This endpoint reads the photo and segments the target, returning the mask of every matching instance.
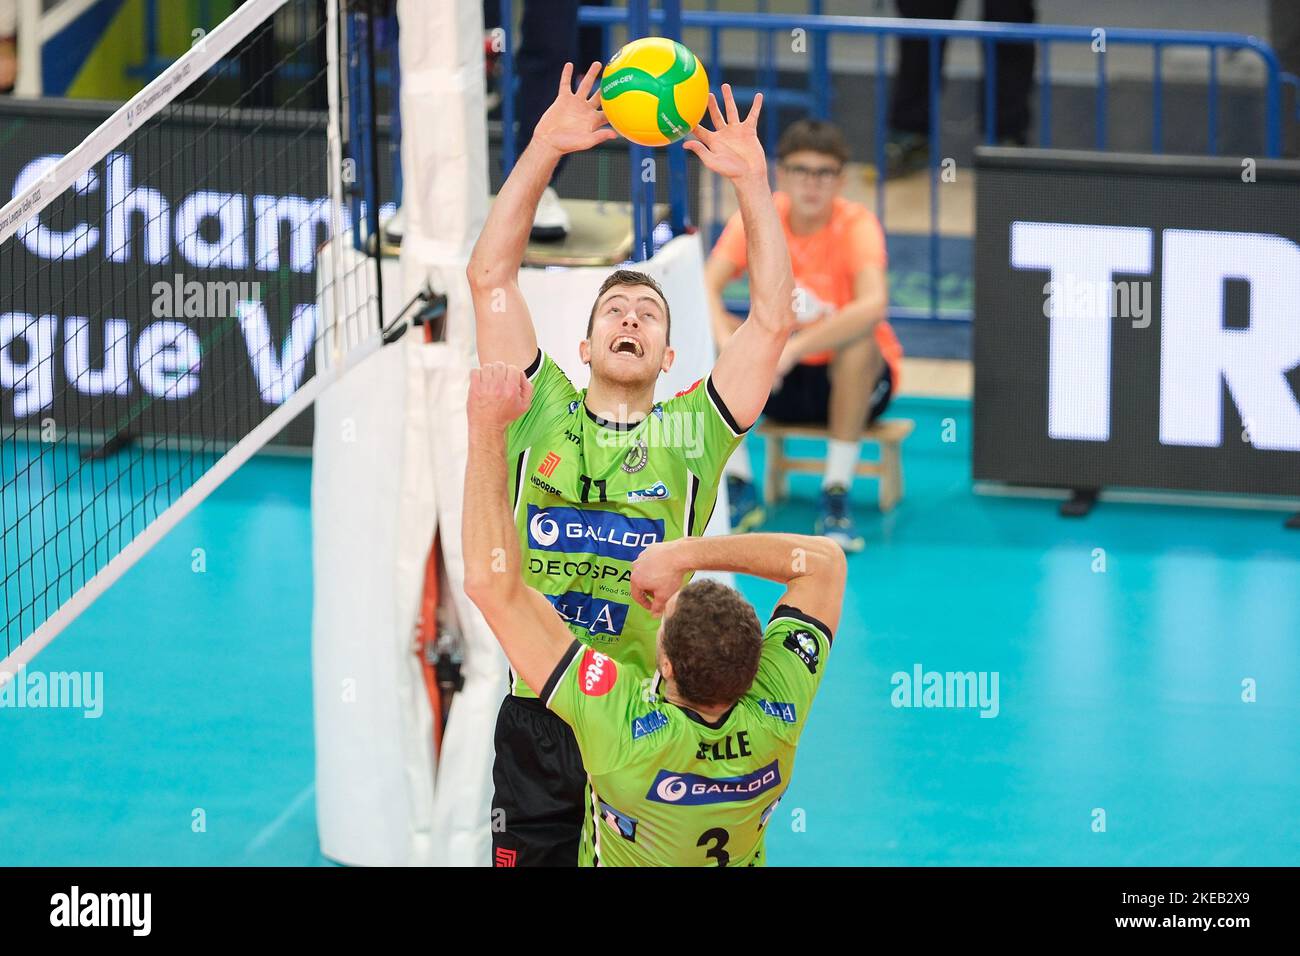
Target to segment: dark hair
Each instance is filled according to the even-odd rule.
[[[663,626],[663,651],[672,667],[673,679],[678,692],[686,702],[712,707],[732,704],[750,689],[757,673],[762,646],[762,631],[753,607],[734,589],[712,580],[693,581],[679,592],[674,610]]]
[[[665,313],[666,331],[665,345],[670,341],[671,321],[670,311],[666,297],[656,280],[649,275],[635,270],[619,269],[608,276],[602,284],[593,303],[586,333],[587,339],[591,337],[594,326],[594,317],[601,298],[608,290],[616,286],[631,286],[642,285],[651,288],[663,301]]]
[[[802,119],[788,126],[779,139],[777,149],[778,159],[783,161],[791,154],[802,151],[810,151],[835,158],[842,166],[850,160],[849,146],[841,130],[833,124],[825,121],[813,119]]]

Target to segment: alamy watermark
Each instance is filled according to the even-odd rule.
[[[262,301],[260,282],[212,281],[185,280],[181,273],[176,273],[171,282],[161,280],[152,284],[152,315],[156,318],[233,318],[240,316],[239,303],[258,303]]]
[[[896,708],[978,708],[980,718],[994,718],[1000,713],[999,672],[978,671],[954,672],[925,671],[920,663],[915,663],[911,672],[897,671],[890,677],[894,689],[891,694],[891,703]]]
[[[602,448],[629,448],[629,457],[634,457],[637,449],[656,448],[680,448],[685,450],[684,458],[692,459],[699,458],[704,452],[704,414],[698,411],[666,410],[657,403],[646,418],[644,428],[637,428],[635,423],[625,428],[602,428],[597,431],[596,442]],[[627,405],[621,405],[618,414],[596,413],[598,418],[608,422],[626,422],[630,413]]]
[[[29,709],[80,709],[86,719],[98,719],[103,713],[103,672],[51,672],[29,671],[25,668],[16,673],[0,670],[0,708]]]
[[[1097,281],[1082,279],[1067,273],[1063,280],[1047,281],[1042,290],[1044,297],[1043,313],[1046,318],[1085,319],[1105,317],[1133,320],[1133,327],[1141,329],[1151,325],[1151,281]]]

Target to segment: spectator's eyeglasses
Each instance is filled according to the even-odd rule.
[[[839,177],[842,171],[842,166],[828,167],[810,167],[801,165],[781,164],[781,168],[794,177],[804,181],[813,181],[820,185],[827,184]]]

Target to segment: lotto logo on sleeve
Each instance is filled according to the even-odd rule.
[[[614,661],[605,654],[588,648],[584,652],[579,668],[578,679],[582,691],[586,696],[598,697],[608,693],[613,687],[617,679],[617,667]]]
[[[543,508],[530,504],[528,508],[528,539],[530,548],[576,554],[591,554],[612,559],[632,561],[647,547],[663,539],[665,534],[665,520],[626,516],[611,511],[585,510],[565,507]]]

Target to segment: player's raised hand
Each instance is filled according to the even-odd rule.
[[[533,387],[521,370],[514,366],[496,362],[471,370],[467,406],[468,423],[470,428],[503,430],[528,409],[532,397]]]
[[[566,63],[562,72],[556,99],[537,122],[533,132],[532,141],[541,143],[562,154],[583,151],[603,142],[616,138],[617,134],[609,127],[601,109],[597,81],[603,64],[594,62],[579,82],[576,92],[572,89],[573,63]]]
[[[686,571],[676,559],[673,542],[661,542],[646,547],[633,563],[630,580],[631,593],[634,600],[657,617],[662,615],[670,598],[682,587]]]
[[[749,178],[767,179],[767,159],[757,133],[757,121],[760,114],[763,100],[761,92],[756,95],[748,115],[742,121],[729,84],[723,84],[721,89],[726,110],[725,117],[713,93],[709,95],[708,110],[714,129],[710,130],[700,124],[692,131],[697,139],[685,142],[683,147],[695,154],[708,169],[734,182]]]

